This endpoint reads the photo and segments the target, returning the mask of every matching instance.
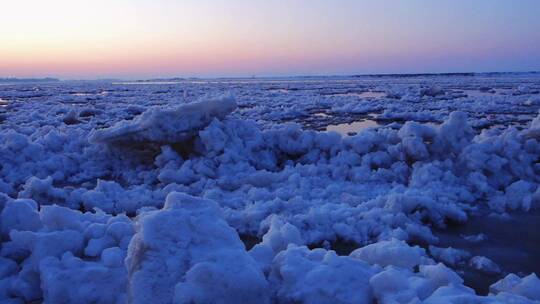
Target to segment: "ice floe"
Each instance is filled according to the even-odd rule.
[[[13,302],[76,303],[337,303],[535,303],[540,285],[532,264],[510,275],[507,262],[492,253],[475,250],[496,239],[485,230],[455,236],[464,242],[447,245],[440,232],[478,219],[478,211],[504,220],[519,212],[535,214],[540,206],[540,139],[537,96],[540,85],[537,75],[515,75],[496,78],[326,79],[306,81],[279,80],[273,82],[235,81],[115,84],[106,82],[68,82],[0,87],[0,98],[8,100],[0,124],[0,300]],[[490,278],[490,292],[483,294],[468,287],[464,272],[475,270]],[[340,133],[324,130],[330,125],[351,124],[368,116],[377,127]],[[338,249],[340,243],[352,246],[346,254]],[[253,243],[248,250],[242,241],[248,238]],[[369,96],[358,92],[379,92]]]

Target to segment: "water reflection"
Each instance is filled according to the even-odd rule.
[[[272,88],[267,90],[271,92],[285,93],[289,93],[290,91],[288,89],[280,88]]]
[[[326,127],[326,131],[334,131],[339,133],[345,136],[359,132],[366,129],[378,127],[380,126],[376,121],[367,119],[366,120],[354,121],[356,122],[329,125]]]
[[[70,93],[70,95],[75,96],[80,96],[78,97],[87,96],[97,96],[95,95],[104,96],[106,95],[110,92],[106,91],[102,91],[98,93],[96,92],[78,92]]]
[[[185,82],[187,81],[142,81],[138,82],[136,81],[134,82],[114,82],[111,84],[116,85],[159,85],[176,84],[187,83]],[[188,83],[206,83],[208,82],[204,82],[198,81],[200,82],[187,82]]]
[[[331,96],[353,96],[361,98],[364,98],[373,99],[386,97],[386,93],[384,92],[367,91],[363,92],[351,92],[343,93],[331,94]]]
[[[470,217],[468,221],[462,224],[452,226],[447,229],[438,232],[437,235],[440,239],[438,246],[465,249],[474,256],[484,256],[494,261],[503,271],[499,274],[486,274],[466,266],[462,269],[458,269],[467,284],[482,294],[487,294],[490,285],[502,278],[507,273],[511,272],[527,276],[531,271],[540,274],[540,245],[540,210],[533,210],[528,212],[514,212],[510,215],[501,215],[489,214],[489,211],[483,211]],[[473,236],[483,234],[484,238],[477,241],[471,241],[469,236]]]
[[[0,107],[7,107],[9,103],[8,101],[0,98]]]
[[[457,91],[457,93],[462,93],[468,97],[479,97],[492,96],[505,94],[509,90],[501,89],[491,89],[487,90],[471,89],[462,89]]]
[[[318,117],[324,118],[331,117],[331,116],[323,112],[317,112],[319,113],[314,113],[313,116]]]
[[[367,129],[372,128],[377,128],[382,127],[396,129],[402,128],[403,122],[395,122],[387,121],[383,123],[379,121],[374,119],[364,119],[357,121],[349,123],[331,124],[326,127],[326,131],[334,131],[339,133],[344,136],[353,135]],[[433,128],[436,128],[440,126],[440,123],[436,122],[431,122],[419,122],[418,123],[429,126]],[[316,113],[315,115],[320,114],[322,113]]]

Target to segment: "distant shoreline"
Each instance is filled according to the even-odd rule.
[[[395,78],[404,77],[402,78],[409,77],[437,76],[445,77],[452,76],[490,76],[511,75],[515,75],[536,74],[540,74],[540,71],[530,71],[526,72],[467,72],[445,73],[408,73],[402,74],[398,73],[384,74],[369,74],[351,75],[351,77],[390,77]]]
[[[444,73],[404,73],[370,74],[335,75],[308,75],[286,76],[263,76],[241,77],[181,77],[159,78],[153,78],[133,80],[129,82],[170,82],[175,81],[182,82],[180,81],[213,80],[231,80],[238,79],[242,80],[259,79],[313,79],[336,78],[403,78],[426,77],[450,77],[454,76],[463,77],[488,76],[519,75],[540,75],[540,71],[529,71],[527,72],[466,72]]]
[[[59,79],[50,77],[40,78],[13,78],[9,77],[7,78],[0,78],[0,83],[33,83],[40,82],[38,83],[47,82],[58,82],[61,80]]]
[[[329,79],[352,78],[404,78],[427,77],[493,77],[509,75],[540,75],[540,71],[526,71],[522,72],[467,72],[423,73],[390,73],[360,74],[338,75],[301,75],[279,76],[247,76],[243,77],[239,76],[223,77],[157,77],[136,79],[122,78],[107,78],[85,79],[60,79],[52,77],[32,78],[0,77],[0,84],[19,83],[42,83],[68,81],[93,81],[116,82],[130,82],[134,83],[161,82],[207,81],[210,80],[218,81],[225,80],[258,80],[271,79],[275,80],[284,79]]]

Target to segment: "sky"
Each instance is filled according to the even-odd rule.
[[[0,0],[0,77],[38,77],[51,76],[66,79],[179,77],[222,77],[320,75],[341,75],[375,73],[423,73],[456,72],[521,71],[540,70],[540,0],[290,0],[286,1],[270,0]]]

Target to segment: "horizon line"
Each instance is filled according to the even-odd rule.
[[[72,77],[42,76],[17,77],[13,76],[0,76],[0,81],[10,80],[15,81],[34,80],[39,81],[43,81],[47,80],[52,81],[105,81],[109,80],[124,81],[143,81],[175,79],[183,80],[198,79],[208,80],[221,79],[268,79],[291,78],[320,78],[343,77],[379,77],[408,76],[412,77],[417,76],[472,76],[485,75],[508,74],[540,74],[540,69],[536,70],[518,70],[496,71],[441,72],[425,72],[409,73],[405,72],[401,73],[383,72],[384,73],[332,74],[308,74],[286,75],[267,75],[233,76],[164,76],[142,77],[133,77],[129,76],[121,77],[107,77],[107,76],[92,78]]]

